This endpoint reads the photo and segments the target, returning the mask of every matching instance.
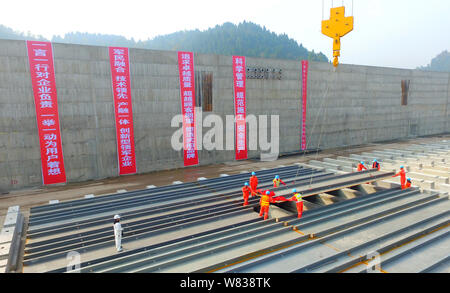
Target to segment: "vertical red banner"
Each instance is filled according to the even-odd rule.
[[[302,121],[301,142],[301,149],[305,151],[307,146],[306,141],[306,117],[307,111],[306,113],[307,107],[307,90],[308,74],[308,70],[309,64],[307,60],[304,60],[300,63],[302,63]]]
[[[66,182],[60,127],[54,67],[53,59],[52,44],[49,42],[26,41],[34,97],[41,154],[43,185],[46,185]]]
[[[199,161],[197,147],[197,136],[195,124],[195,87],[194,64],[193,52],[178,52],[179,77],[180,83],[181,104],[183,120],[183,138],[184,160],[184,166],[189,166],[198,165]]]
[[[235,117],[235,156],[236,160],[244,160],[248,158],[246,125],[246,68],[245,57],[241,56],[233,56],[233,69],[234,91]]]
[[[132,102],[130,80],[129,53],[128,48],[116,47],[109,47],[109,53],[111,70],[115,115],[119,171],[119,175],[135,174],[137,171],[135,154],[134,133],[132,109]]]

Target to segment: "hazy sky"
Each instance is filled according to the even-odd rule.
[[[19,0],[3,1],[0,10],[0,23],[19,31],[42,35],[48,38],[73,31],[122,35],[126,37],[145,40],[160,35],[182,30],[198,29],[203,30],[228,21],[236,24],[245,20],[259,24],[276,33],[285,33],[290,37],[301,43],[309,50],[322,51],[331,59],[332,53],[332,40],[321,34],[322,0],[224,0],[220,1],[204,0],[159,0],[153,1],[119,0],[37,0],[31,1]],[[450,50],[450,0],[353,0],[354,6],[355,27],[353,32],[344,37],[341,43],[341,63],[407,68],[412,68],[428,64],[433,57],[445,50]],[[343,4],[347,7],[346,15],[352,15],[352,0],[323,0],[325,18],[329,19],[329,9],[333,3],[335,7]]]

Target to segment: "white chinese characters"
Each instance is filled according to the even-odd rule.
[[[236,139],[237,159],[247,158],[246,133],[246,113],[245,90],[245,61],[244,57],[233,57],[234,88],[235,110],[236,132]],[[243,152],[242,155],[238,153]]]
[[[132,127],[133,127],[132,120],[131,93],[130,93],[128,49],[126,48],[110,48],[110,58],[115,106],[116,118],[116,124],[118,140],[118,145],[119,167],[121,175],[135,173],[136,169],[134,149],[133,140],[134,142]]]
[[[195,118],[195,106],[194,102],[195,80],[193,68],[193,53],[179,53],[180,73],[180,82],[182,103],[183,123],[183,142],[185,153],[185,165],[194,165],[198,163],[197,149],[196,145]],[[187,164],[186,160],[190,161]]]
[[[31,77],[35,101],[38,129],[40,139],[41,153],[41,158],[44,184],[64,183],[66,180],[63,159],[58,114],[57,99],[55,83],[55,77],[53,65],[53,56],[51,43],[43,42],[27,41],[28,53]]]

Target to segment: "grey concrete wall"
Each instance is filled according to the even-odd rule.
[[[310,73],[308,85],[308,93],[307,134],[310,148],[318,147],[324,148],[355,145],[379,141],[383,141],[401,138],[430,135],[449,132],[449,114],[448,110],[450,91],[450,74],[423,71],[348,65],[340,65],[336,70],[328,64],[312,63],[310,67]],[[401,80],[410,80],[410,86],[407,106],[401,106]]]
[[[407,137],[411,135],[425,135],[449,132],[450,74],[429,72],[348,65],[341,65],[335,72],[332,65],[312,62],[310,66],[308,87],[307,136],[309,148],[327,148]],[[118,176],[113,100],[108,52],[107,47],[53,44],[56,80],[64,157],[68,183]],[[170,123],[173,117],[181,112],[177,59],[177,52],[130,49],[131,81],[137,166],[139,173],[183,167],[182,152],[174,151],[171,146],[171,138],[176,128],[171,128]],[[41,185],[41,165],[34,104],[25,41],[0,40],[0,190],[10,190],[18,188]],[[280,152],[296,151],[300,149],[301,103],[301,61],[247,58],[247,66],[283,69],[283,80],[247,80],[247,115],[280,115]],[[213,113],[201,113],[204,119],[210,114],[220,115],[224,122],[224,137],[226,137],[225,116],[234,114],[232,70],[232,56],[195,54],[195,70],[213,72]],[[234,160],[234,151],[214,151],[200,150],[199,155],[201,165]],[[401,107],[401,79],[411,79],[410,93],[407,106]],[[249,156],[259,156],[260,150],[249,151]],[[210,128],[203,128],[204,135]]]

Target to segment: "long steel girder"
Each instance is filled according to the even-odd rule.
[[[83,235],[78,234],[54,241],[54,239],[42,243],[32,244],[27,246],[27,255],[25,264],[31,264],[36,261],[44,261],[53,257],[60,256],[69,249],[75,249],[89,245],[89,239],[93,239],[91,244],[97,244],[96,249],[113,244],[113,239],[108,231],[102,232],[101,230]],[[319,180],[311,182],[310,178],[306,178],[303,182],[297,179],[296,187],[307,186],[306,189],[321,191],[317,187],[311,188],[311,184],[318,184],[321,182],[323,188],[327,190],[340,187],[329,183],[330,179],[341,180],[340,184],[345,186],[352,185],[372,180],[373,181],[383,177],[391,176],[391,173],[374,174],[378,172],[371,171],[366,173],[340,175],[329,178],[329,176],[325,176]],[[232,206],[223,204],[222,206],[216,207],[219,213],[221,209],[225,209],[229,212],[242,212],[243,208],[239,207],[234,210],[229,208]],[[143,229],[141,232],[152,231],[152,227],[148,227],[151,221],[134,223]],[[194,215],[201,217],[202,209],[195,211],[191,211],[191,216]],[[183,226],[190,217],[181,217],[179,224]],[[83,242],[77,245],[77,238],[82,238]],[[45,233],[45,228],[40,231],[36,231],[36,233]],[[254,207],[256,203],[254,200],[251,207],[247,211]],[[168,225],[160,228],[167,228],[172,225]],[[237,205],[236,201],[230,205]],[[153,228],[158,227],[156,222]],[[102,236],[105,239],[98,241]],[[241,197],[238,191],[237,196]],[[214,217],[220,214],[213,214]],[[143,234],[138,236],[142,238]]]

